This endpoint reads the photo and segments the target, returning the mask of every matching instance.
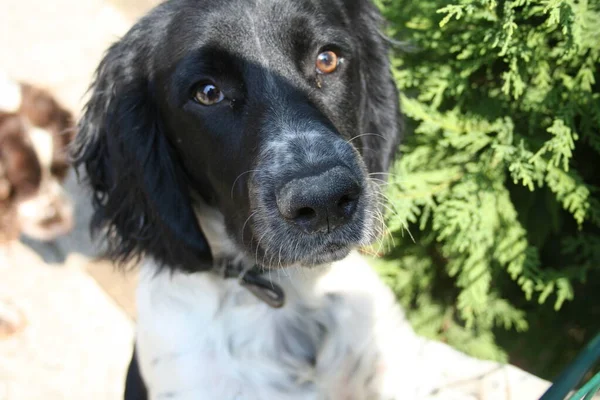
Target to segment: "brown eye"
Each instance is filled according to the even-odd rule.
[[[209,106],[214,105],[220,102],[224,99],[224,95],[218,87],[212,84],[202,84],[197,87],[194,94],[194,100],[199,103],[203,105]]]
[[[335,52],[331,51],[324,51],[318,55],[316,63],[317,72],[323,74],[329,74],[334,72],[337,68],[339,64],[339,57]]]

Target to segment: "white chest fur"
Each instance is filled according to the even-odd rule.
[[[281,286],[286,294],[286,305],[281,309],[273,309],[258,300],[233,279],[225,280],[211,274],[156,273],[156,268],[150,261],[142,267],[138,292],[138,308],[137,349],[141,371],[149,390],[151,399],[270,400],[289,399],[316,400],[413,399],[415,383],[412,374],[418,342],[394,301],[393,295],[359,255],[354,254],[326,268],[272,272],[271,278]]]

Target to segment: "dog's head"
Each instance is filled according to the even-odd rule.
[[[39,240],[49,241],[71,230],[73,222],[73,211],[72,202],[62,186],[69,167],[67,147],[73,135],[73,121],[70,113],[60,105],[48,92],[30,85],[17,83],[5,77],[0,77],[0,233],[3,241],[16,238],[21,233]]]
[[[99,66],[74,149],[76,164],[84,165],[94,192],[95,228],[108,228],[107,239],[112,257],[122,261],[143,253],[166,265],[194,270],[211,269],[215,256],[228,256],[213,253],[198,222],[198,209],[207,205],[221,214],[228,236],[238,250],[267,267],[320,264],[344,257],[353,247],[370,242],[377,230],[379,200],[375,183],[390,164],[399,141],[398,99],[391,75],[385,39],[380,33],[380,16],[369,0],[296,0],[250,1],[172,0],[159,6],[134,26],[124,38],[110,48]]]

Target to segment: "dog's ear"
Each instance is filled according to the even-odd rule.
[[[343,0],[354,31],[357,37],[360,65],[362,101],[361,114],[361,149],[370,173],[386,172],[396,156],[402,135],[403,127],[400,112],[398,93],[393,79],[389,57],[389,47],[388,42],[382,30],[384,21],[379,11],[371,0]]]
[[[0,200],[6,200],[10,197],[19,200],[26,198],[34,194],[38,189],[40,185],[42,174],[40,163],[31,142],[26,134],[26,128],[22,120],[18,114],[7,114],[0,112]]]
[[[189,271],[206,270],[212,267],[211,251],[198,223],[193,209],[184,172],[172,147],[165,136],[159,108],[154,100],[154,91],[150,76],[146,70],[148,49],[123,40],[110,48],[97,70],[95,80],[91,87],[91,96],[84,110],[72,151],[75,168],[83,167],[87,175],[86,180],[93,191],[94,214],[92,221],[92,232],[101,232],[106,239],[109,257],[121,263],[143,255],[152,257],[163,266],[182,268]]]

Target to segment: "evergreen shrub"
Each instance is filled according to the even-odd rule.
[[[409,317],[418,332],[446,342],[474,356],[501,361],[511,361],[549,379],[600,329],[600,0],[378,0],[388,24],[387,34],[395,43],[393,63],[407,125],[402,155],[391,172],[386,192],[389,199],[387,253],[376,266],[407,308]]]

